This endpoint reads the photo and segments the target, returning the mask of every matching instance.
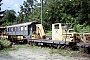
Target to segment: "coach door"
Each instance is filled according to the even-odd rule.
[[[32,36],[33,31],[36,31],[36,25],[34,24],[29,27],[29,32],[28,30],[30,36],[31,34]]]
[[[33,28],[34,27],[30,26],[28,28],[28,35],[30,36],[32,33]]]

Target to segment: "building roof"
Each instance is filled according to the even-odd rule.
[[[0,27],[0,29],[6,28],[4,27]]]
[[[33,22],[29,22],[18,24],[7,26],[5,27],[12,27],[23,26],[31,25],[33,23],[39,23],[36,21],[31,21]]]

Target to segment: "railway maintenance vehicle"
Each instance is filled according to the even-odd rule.
[[[40,24],[40,23],[36,21],[31,21],[33,22],[27,22],[19,24],[12,25],[3,27],[4,28],[0,28],[0,34],[1,32],[0,37],[1,38],[6,38],[11,41],[16,43],[20,42],[27,43],[34,43],[38,45],[51,45],[52,46],[57,45],[55,46],[60,45],[66,45],[70,46],[74,45],[77,46],[75,45],[79,46],[88,47],[90,48],[90,33],[85,33],[81,34],[73,31],[73,29],[69,29],[69,28],[68,24],[62,23],[56,23],[52,24],[52,37],[47,37],[44,31],[42,24]]]

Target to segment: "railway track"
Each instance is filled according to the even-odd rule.
[[[68,48],[66,47],[73,48],[75,49],[73,50],[80,50],[80,48],[83,52],[87,53],[90,53],[90,43],[83,43],[81,42],[77,43],[71,42],[65,41],[67,42],[62,41],[50,40],[42,39],[44,40],[40,39],[28,39],[28,44],[32,45],[43,46],[56,47],[57,49],[58,45],[61,49],[63,47],[64,48]]]

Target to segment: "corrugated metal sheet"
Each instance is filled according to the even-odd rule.
[[[5,27],[12,27],[23,26],[29,25],[38,21],[31,21],[33,22],[28,22],[19,24],[7,26]]]

